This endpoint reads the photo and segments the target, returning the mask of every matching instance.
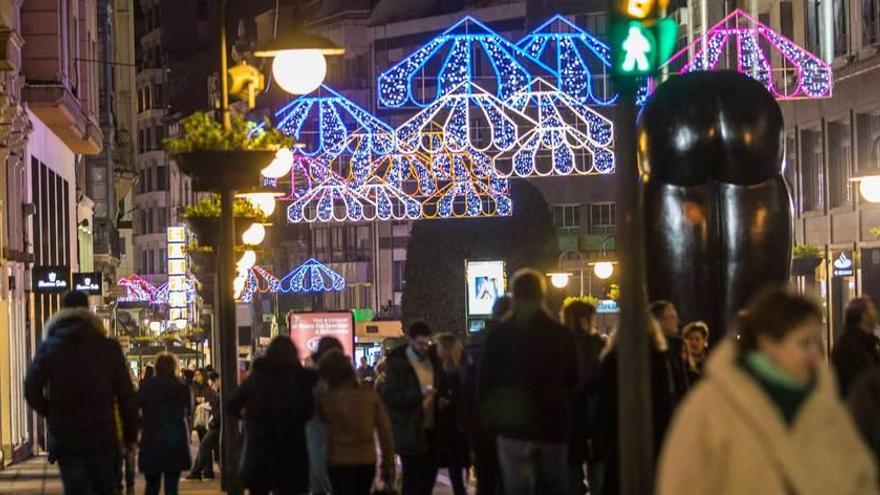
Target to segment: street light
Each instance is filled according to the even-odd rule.
[[[851,177],[850,181],[858,184],[859,188],[859,192],[864,200],[870,203],[880,203],[880,167],[873,167],[859,170]]]
[[[304,33],[298,25],[291,34],[273,39],[263,48],[254,52],[254,56],[262,58],[274,58],[272,66],[273,77],[280,87],[287,92],[293,94],[307,94],[320,87],[326,74],[327,68],[325,56],[343,55],[344,50],[325,38]]]
[[[550,278],[551,285],[556,288],[559,289],[565,288],[568,284],[570,280],[570,273],[562,272],[553,272],[547,274]]]
[[[285,196],[282,192],[261,190],[250,192],[240,193],[235,196],[245,199],[261,211],[264,215],[268,217],[275,211],[277,198]]]
[[[266,234],[266,228],[260,223],[253,223],[248,229],[243,232],[242,236],[242,240],[245,245],[252,246],[256,246],[262,243]]]
[[[603,280],[607,279],[611,277],[614,271],[614,267],[613,262],[608,261],[604,261],[595,263],[593,271],[594,271],[594,274],[598,279]]]
[[[271,179],[278,179],[289,173],[293,165],[294,158],[292,150],[288,148],[280,148],[276,153],[274,158],[270,165],[261,171],[261,176]]]

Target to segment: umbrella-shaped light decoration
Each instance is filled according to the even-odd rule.
[[[156,291],[155,287],[142,277],[136,274],[131,275],[117,280],[117,285],[124,288],[125,294],[117,299],[118,302],[132,302],[151,303]]]
[[[419,201],[393,185],[383,183],[376,178],[354,188],[349,182],[335,174],[331,174],[328,178],[307,190],[288,206],[287,213],[289,223],[314,222],[333,222],[379,220],[415,220],[421,217],[421,205]]]
[[[403,152],[412,152],[419,151],[430,154],[443,150],[455,152],[479,152],[491,155],[513,148],[517,143],[520,134],[537,124],[517,110],[474,83],[464,82],[399,126],[396,132],[398,149]]]
[[[535,177],[614,172],[613,139],[613,124],[609,119],[542,79],[536,79],[529,87],[511,98],[510,103],[536,121],[537,125],[521,136],[516,147],[503,153],[494,160],[495,169],[501,176]]]
[[[593,105],[607,105],[615,103],[618,96],[610,84],[611,60],[611,49],[607,44],[560,15],[556,15],[521,39],[517,44],[529,57],[552,68],[556,78],[555,86],[582,103]],[[638,89],[637,103],[642,104],[649,91],[650,81],[646,80]]]
[[[365,135],[372,151],[378,153],[390,152],[393,148],[393,129],[366,110],[327,86],[322,86],[318,91],[296,99],[276,112],[276,127],[286,134],[293,137],[301,146],[300,152],[310,156],[326,153],[334,154],[342,152],[351,135],[356,132]]]
[[[169,286],[167,281],[156,288],[152,296],[151,303],[154,304],[161,305],[168,304],[169,300]],[[187,274],[186,279],[186,303],[190,304],[195,302],[197,297],[197,292],[199,284],[198,280],[191,274]]]
[[[671,57],[666,66],[680,74],[703,70],[735,70],[759,81],[778,99],[829,98],[832,92],[833,74],[831,67],[819,58],[750,16],[740,9],[736,9],[718,23],[710,28],[698,39]]]
[[[550,75],[554,71],[541,62],[531,59],[519,48],[476,19],[466,16],[417,50],[380,75],[378,81],[378,98],[380,106],[396,108],[409,104],[417,106],[429,105],[464,82],[481,82],[485,87],[491,83],[494,94],[503,100],[526,86],[533,76]]]
[[[280,281],[277,277],[258,265],[255,265],[248,270],[248,274],[239,301],[243,303],[248,303],[253,300],[253,296],[257,293],[274,293],[278,291],[280,286]]]
[[[342,291],[345,287],[345,280],[343,276],[331,269],[321,262],[313,258],[311,258],[294,269],[280,280],[279,289],[282,293],[310,293],[334,291]]]

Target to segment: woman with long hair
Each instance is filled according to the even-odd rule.
[[[435,443],[437,447],[438,466],[448,468],[449,478],[455,495],[466,495],[464,476],[469,464],[469,448],[463,418],[461,366],[463,347],[461,340],[454,334],[447,332],[434,335],[437,355],[443,372],[442,377],[436,380],[438,387],[435,404],[436,412],[436,436]]]
[[[310,491],[312,495],[323,495],[331,492],[331,482],[327,468],[327,436],[326,425],[319,415],[314,415],[306,425],[306,437],[309,456],[309,479]],[[319,338],[314,351],[306,360],[306,365],[310,372],[316,369],[321,358],[330,351],[343,351],[342,343],[336,338],[329,336]],[[313,388],[313,399],[317,405],[320,396],[327,391],[327,383],[316,378],[316,384]]]
[[[251,372],[235,391],[226,404],[226,413],[231,417],[245,420],[244,445],[241,463],[241,475],[244,485],[252,495],[261,495],[271,493],[307,493],[309,484],[308,455],[305,434],[305,424],[312,417],[314,410],[312,391],[315,381],[314,374],[302,368],[296,347],[289,337],[278,336],[271,341],[264,355],[254,360]]]
[[[760,493],[766,495],[834,493],[840,495],[877,493],[877,475],[871,454],[859,437],[852,420],[837,396],[833,376],[823,362],[819,339],[824,329],[821,308],[811,300],[782,287],[762,291],[748,306],[737,322],[738,338],[729,337],[717,347],[708,361],[705,374],[684,401],[675,417],[660,459],[656,486],[658,495]]]
[[[327,430],[327,462],[333,495],[369,495],[376,473],[376,450],[374,435],[378,437],[381,451],[381,478],[389,486],[394,480],[394,450],[390,423],[386,410],[377,393],[370,386],[360,386],[350,359],[339,350],[334,349],[324,353],[318,364],[319,375],[329,388],[317,399],[318,414],[325,423]]]
[[[138,392],[139,401],[142,417],[142,433],[139,458],[139,468],[146,478],[146,495],[158,495],[163,485],[165,495],[177,495],[181,472],[189,468],[191,464],[188,438],[187,423],[190,406],[190,396],[188,388],[177,376],[177,360],[172,354],[162,353],[155,360],[155,377],[143,382]]]

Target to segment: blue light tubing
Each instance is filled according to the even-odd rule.
[[[323,292],[340,291],[344,289],[346,285],[344,277],[314,258],[310,258],[280,279],[279,290],[283,293],[314,293]]]

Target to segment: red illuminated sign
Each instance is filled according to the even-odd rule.
[[[288,320],[290,335],[298,350],[300,358],[303,362],[316,350],[319,340],[323,337],[334,337],[342,343],[345,355],[350,357],[354,355],[354,321],[351,312],[314,312],[312,313],[290,313]]]

